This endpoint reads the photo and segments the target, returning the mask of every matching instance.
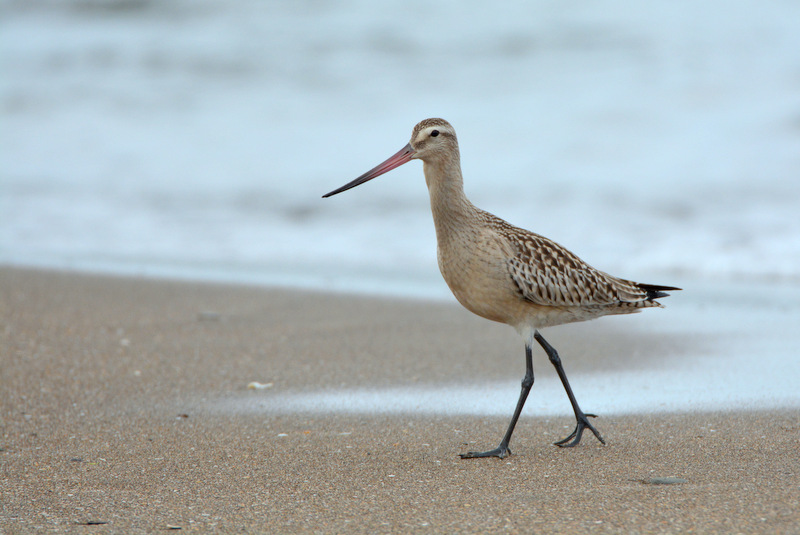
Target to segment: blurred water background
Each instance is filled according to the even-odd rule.
[[[407,1],[39,0],[1,0],[0,5],[0,263],[7,264],[436,297],[449,295],[436,266],[435,239],[420,162],[413,162],[357,189],[324,201],[320,197],[382,161],[406,143],[415,122],[434,115],[450,120],[459,134],[467,194],[477,206],[558,241],[604,271],[646,282],[686,285],[686,281],[745,281],[798,283],[800,271],[800,3],[783,0],[638,3],[632,0],[499,2]]]

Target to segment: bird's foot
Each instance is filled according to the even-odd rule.
[[[605,441],[593,425],[588,421],[588,417],[596,418],[596,414],[585,414],[581,412],[576,415],[577,423],[576,427],[570,435],[565,438],[554,443],[556,445],[560,447],[573,447],[579,444],[585,429],[590,429],[600,442],[605,445]]]
[[[470,452],[463,454],[459,454],[462,459],[478,458],[495,457],[502,459],[506,457],[511,455],[511,452],[507,445],[502,444],[495,449],[483,452]]]

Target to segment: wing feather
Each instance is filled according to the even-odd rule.
[[[549,239],[529,231],[515,227],[497,218],[492,218],[492,226],[505,239],[509,254],[507,264],[509,275],[524,298],[536,304],[546,306],[586,307],[627,306],[659,306],[650,297],[647,291],[634,282],[614,277],[592,267],[565,248]]]

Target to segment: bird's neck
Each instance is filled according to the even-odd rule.
[[[429,192],[432,211],[437,234],[440,240],[450,231],[462,225],[464,221],[474,215],[477,210],[465,196],[463,188],[463,182],[458,154],[456,153],[450,157],[424,163],[424,172]]]

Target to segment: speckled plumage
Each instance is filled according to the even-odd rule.
[[[559,324],[592,319],[605,315],[637,312],[643,308],[661,306],[654,298],[664,295],[658,291],[673,288],[644,285],[612,276],[592,267],[565,248],[547,238],[518,227],[474,206],[464,195],[457,141],[451,125],[442,119],[428,119],[415,126],[410,145],[423,154],[419,158],[423,160],[437,234],[439,266],[443,276],[458,300],[469,310],[488,319],[508,323],[521,332]],[[430,155],[423,152],[430,149],[432,128],[441,132],[435,139],[447,136],[443,145]]]
[[[474,206],[464,195],[458,144],[454,128],[444,119],[426,119],[415,126],[409,144],[384,162],[351,182],[324,196],[331,196],[361,184],[413,159],[422,159],[436,233],[438,264],[443,277],[457,300],[470,311],[485,318],[512,325],[526,340],[526,373],[517,407],[508,429],[499,446],[491,451],[463,453],[464,458],[487,457],[504,457],[510,454],[508,446],[513,431],[533,382],[531,350],[534,340],[540,344],[557,370],[574,410],[577,424],[573,434],[555,444],[562,446],[578,445],[584,429],[590,429],[603,444],[603,439],[587,418],[576,401],[557,353],[538,332],[540,328],[597,318],[605,315],[633,313],[645,308],[663,306],[654,299],[667,296],[664,292],[678,288],[643,284],[615,277],[594,268],[560,245],[538,234],[516,227],[493,215]]]

